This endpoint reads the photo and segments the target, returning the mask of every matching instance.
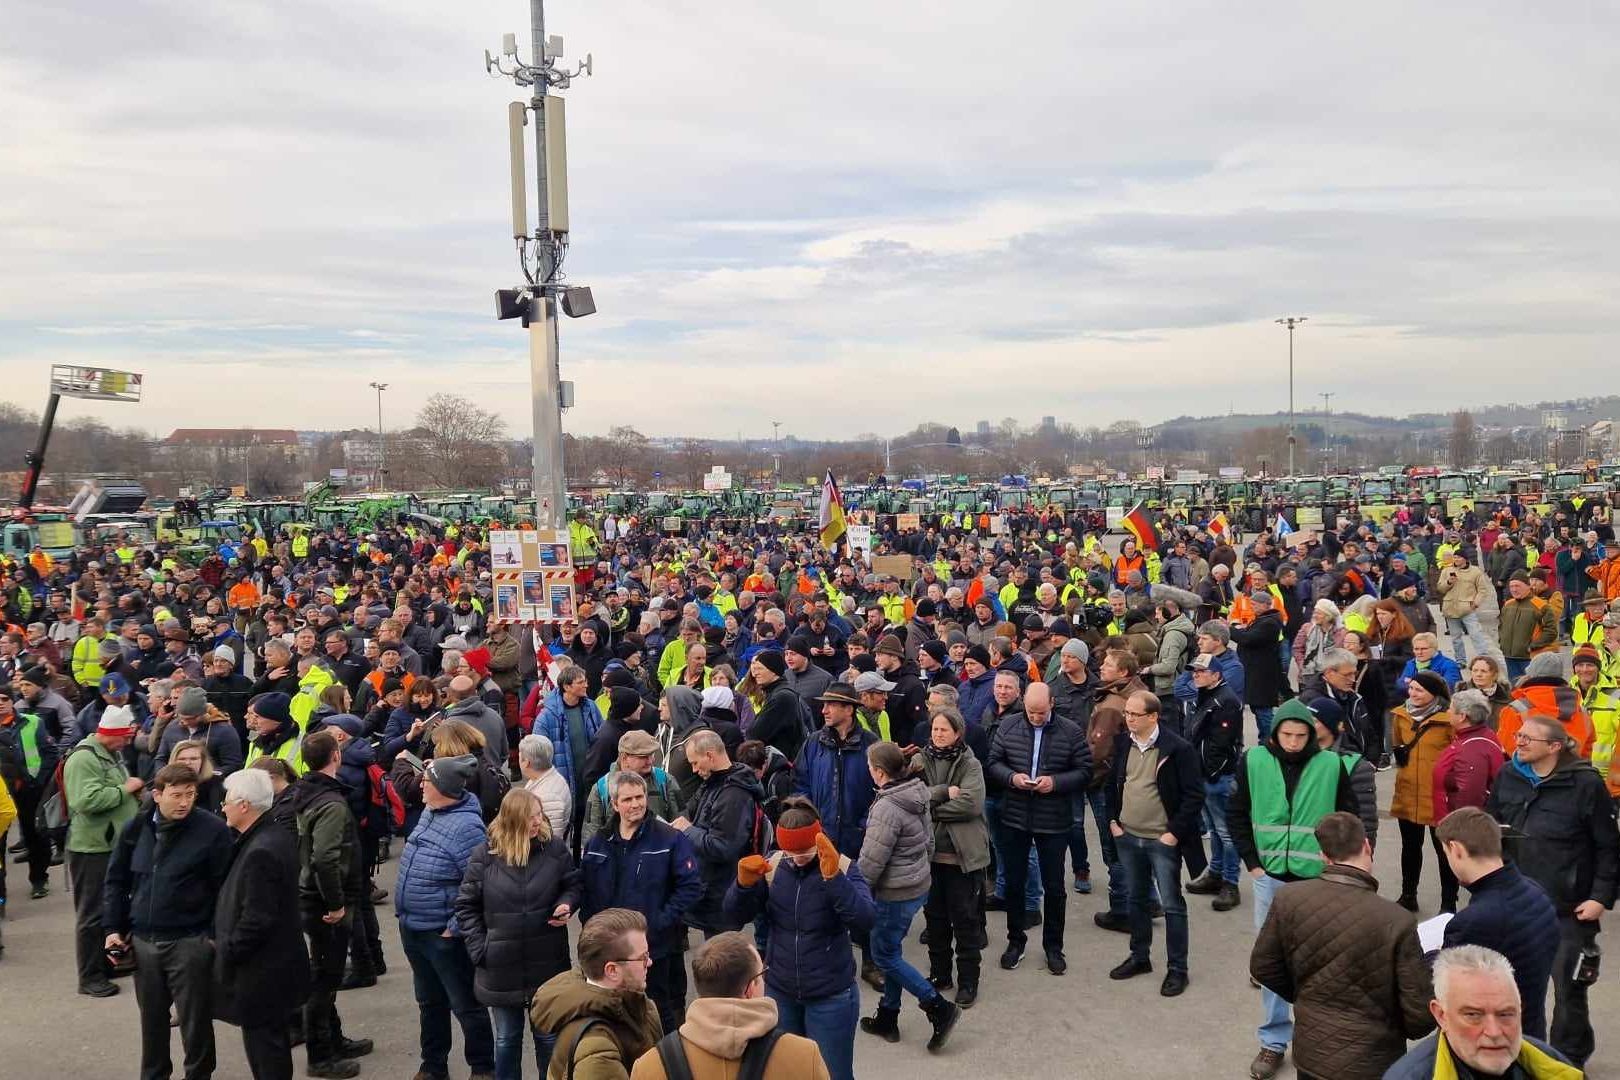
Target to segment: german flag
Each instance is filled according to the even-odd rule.
[[[1161,545],[1160,537],[1143,503],[1139,503],[1123,517],[1122,525],[1136,540],[1142,549],[1158,550]]]

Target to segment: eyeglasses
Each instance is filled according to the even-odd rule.
[[[652,964],[652,959],[650,952],[634,957],[610,960],[606,962],[621,964]]]
[[[1128,708],[1124,710],[1124,715],[1128,717],[1141,718],[1147,717],[1154,714],[1144,711],[1135,711]]]
[[[1522,732],[1517,732],[1514,736],[1515,743],[1522,743],[1539,742],[1551,745],[1559,745],[1563,740],[1541,738],[1528,735]]]
[[[751,978],[750,982],[763,979],[769,970],[768,965],[762,965],[761,969]]]

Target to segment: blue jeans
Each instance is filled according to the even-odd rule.
[[[1210,870],[1223,881],[1236,885],[1239,879],[1240,860],[1227,823],[1228,806],[1236,785],[1235,775],[1225,775],[1215,781],[1205,781],[1206,796],[1203,811],[1203,820],[1210,839]]]
[[[494,1039],[488,1010],[477,1002],[474,991],[474,969],[462,938],[446,938],[440,932],[411,930],[400,927],[403,950],[412,968],[414,992],[419,1009],[421,1071],[438,1076],[449,1076],[448,1058],[452,1043],[451,1022],[452,1012],[462,1028],[466,1062],[473,1073],[494,1071]]]
[[[1280,684],[1285,696],[1291,696],[1294,690],[1293,683],[1290,676],[1293,659],[1291,638],[1285,633],[1278,645],[1281,674]]]
[[[495,1055],[495,1080],[522,1080],[522,1064],[524,1033],[532,1032],[539,1075],[545,1077],[556,1042],[556,1036],[533,1030],[527,1011],[522,1005],[507,1006],[491,1006],[490,1011],[493,1023]]]
[[[928,897],[924,895],[908,900],[891,901],[875,900],[876,919],[870,935],[870,954],[873,961],[886,977],[880,1003],[883,1008],[896,1009],[900,1008],[902,988],[922,1002],[928,1002],[938,994],[923,974],[905,960],[902,954],[903,944],[915,917],[925,904]]]
[[[1445,616],[1447,631],[1451,639],[1454,658],[1460,666],[1466,668],[1470,662],[1466,654],[1465,642],[1472,647],[1475,656],[1489,655],[1490,647],[1477,613],[1471,612],[1461,617]]]
[[[1510,685],[1514,683],[1526,673],[1529,663],[1529,659],[1505,658],[1506,674]]]
[[[985,804],[985,817],[992,845],[997,854],[994,890],[994,896],[1001,898],[1006,898],[1006,861],[999,848],[1000,800],[987,798]],[[1030,911],[1040,911],[1042,906],[1043,888],[1035,853],[1032,849],[1028,861],[1026,880],[1031,883],[1026,896],[1026,908]]]
[[[1099,788],[1075,797],[1075,820],[1070,833],[1070,852],[1076,874],[1090,871],[1089,849],[1085,831],[1086,808],[1089,803],[1099,840],[1102,860],[1108,871],[1109,911],[1123,915],[1125,911],[1126,897],[1125,877],[1113,837],[1108,827],[1107,796],[1106,788]]]
[[[860,1011],[860,996],[858,984],[853,984],[844,991],[822,998],[806,1001],[795,1000],[767,983],[766,992],[778,1005],[778,1027],[785,1032],[807,1037],[817,1045],[832,1080],[854,1080],[853,1062],[855,1033]]]
[[[1259,737],[1258,741],[1263,742],[1267,739],[1270,733],[1273,721],[1274,709],[1270,707],[1264,708],[1251,707],[1256,720],[1256,724]]]
[[[1166,845],[1155,839],[1140,838],[1128,833],[1114,838],[1126,873],[1128,894],[1127,908],[1131,926],[1131,958],[1141,961],[1151,960],[1153,922],[1149,909],[1151,890],[1156,885],[1165,914],[1168,970],[1185,974],[1188,969],[1189,936],[1187,910],[1180,883],[1181,857],[1179,848]]]
[[[1257,1036],[1263,1048],[1284,1051],[1292,1039],[1294,1027],[1289,1004],[1270,990],[1261,988],[1263,1020],[1257,1031]],[[1251,877],[1253,888],[1254,925],[1257,932],[1263,926],[1276,892],[1286,884],[1268,874],[1258,878]]]

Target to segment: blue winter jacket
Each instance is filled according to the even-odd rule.
[[[648,938],[654,959],[670,955],[685,936],[682,916],[703,895],[703,884],[694,849],[684,835],[666,823],[649,816],[629,841],[620,838],[616,814],[587,844],[582,855],[583,888],[581,922],[610,907],[628,908],[642,913],[648,919]]]
[[[1472,900],[1445,925],[1444,947],[1467,944],[1484,946],[1501,953],[1509,959],[1521,994],[1522,1008],[1521,1026],[1524,1034],[1545,1039],[1548,1029],[1546,1008],[1547,990],[1560,937],[1560,930],[1555,907],[1539,884],[1525,876],[1511,863],[1468,884]]]
[[[866,759],[866,750],[878,740],[875,734],[858,724],[852,730],[849,740],[840,740],[833,728],[824,727],[805,741],[794,767],[794,792],[811,798],[821,817],[823,831],[831,838],[841,854],[854,858],[858,856],[864,841],[868,814],[874,798],[874,787]]]
[[[991,669],[975,679],[964,679],[958,686],[958,702],[960,714],[970,723],[981,723],[985,712],[993,703],[993,686],[995,671]]]
[[[772,856],[777,865],[769,879],[745,888],[733,881],[725,896],[724,911],[731,924],[747,925],[763,912],[767,917],[769,933],[766,958],[768,986],[796,1001],[809,1002],[843,992],[854,984],[856,972],[850,931],[869,932],[875,921],[875,905],[867,883],[853,862],[830,880],[823,879],[817,859],[800,868],[789,857]]]
[[[395,890],[396,912],[402,929],[439,932],[449,928],[454,936],[461,935],[452,910],[473,849],[486,840],[486,832],[477,795],[465,791],[458,803],[442,810],[425,809],[405,845],[400,858]]]
[[[1443,677],[1449,687],[1456,687],[1462,679],[1461,669],[1455,661],[1443,653],[1438,652],[1429,660],[1427,669]],[[1408,683],[1418,671],[1417,660],[1413,658],[1408,660],[1396,682],[1396,690],[1404,697]]]
[[[553,689],[548,695],[533,728],[533,733],[546,735],[552,742],[554,750],[554,766],[568,782],[571,791],[576,789],[575,764],[572,759],[572,746],[566,731],[565,708],[560,690]],[[586,745],[593,743],[604,719],[596,703],[588,697],[581,702],[586,728]]]

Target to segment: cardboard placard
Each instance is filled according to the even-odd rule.
[[[871,558],[872,569],[875,574],[891,576],[903,581],[910,581],[915,574],[911,555],[885,555]]]
[[[920,529],[921,525],[920,515],[912,513],[901,513],[896,515],[896,526],[898,531],[903,533],[908,530],[915,530]]]

